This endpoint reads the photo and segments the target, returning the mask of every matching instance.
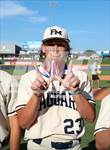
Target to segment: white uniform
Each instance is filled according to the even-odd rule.
[[[67,91],[65,89],[59,82],[60,81],[56,80],[54,81],[53,82],[53,86],[52,83],[51,83],[47,91],[45,92],[41,102],[40,101],[39,115],[38,119],[36,124],[35,124],[27,130],[26,129],[25,135],[25,139],[29,140],[30,139],[37,139],[47,137],[51,137],[51,136],[57,139],[70,140],[80,139],[84,134],[85,131],[83,119],[82,119],[80,114],[77,110],[77,107],[74,100],[72,95]],[[19,86],[18,95],[18,99],[16,107],[17,110],[25,106],[28,102],[32,96],[33,92],[31,89],[32,82],[37,78],[37,75],[35,70],[29,72],[22,76]],[[73,70],[74,74],[80,79],[80,87],[85,93],[90,103],[94,103],[94,101],[92,95],[89,81],[88,81],[86,73],[81,71],[76,70],[78,71]],[[48,77],[45,76],[45,72],[43,68],[39,68],[43,78],[48,81]],[[66,70],[65,73],[66,75]]]
[[[97,66],[96,62],[90,65],[89,66],[89,70],[90,70],[92,75],[97,75]]]
[[[107,96],[103,98],[105,99],[102,100],[100,109],[98,117],[95,128],[95,130],[94,134],[96,134],[96,133],[107,129],[110,128],[110,94]]]
[[[14,106],[17,96],[17,90],[18,84],[16,80],[11,75],[6,72],[0,70],[0,142],[3,142],[4,140],[8,135],[8,123],[7,121],[9,120],[7,120],[9,116],[11,116],[15,114],[15,104]]]

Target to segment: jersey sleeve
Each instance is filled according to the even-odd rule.
[[[107,96],[102,100],[99,113],[95,128],[94,134],[96,134],[96,133],[107,129],[110,128],[110,95]]]
[[[32,96],[33,93],[31,89],[31,84],[32,84],[28,77],[24,75],[25,76],[22,76],[19,84],[18,91],[18,96],[16,104],[16,110],[18,110],[25,106],[28,102]]]
[[[9,93],[7,95],[7,101],[8,105],[7,103],[8,108],[7,106],[8,112],[8,116],[11,116],[15,114],[15,105],[17,98],[18,87],[18,83],[16,79],[12,76],[11,76],[10,80]]]

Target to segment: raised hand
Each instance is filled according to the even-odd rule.
[[[36,64],[34,64],[34,67],[36,71],[36,78],[33,82],[31,86],[32,91],[33,89],[34,94],[36,94],[38,96],[42,96],[45,90],[47,90],[50,83],[50,81],[48,81],[48,82],[44,80]]]
[[[57,76],[57,78],[63,85],[66,89],[71,90],[77,90],[75,89],[79,88],[80,81],[77,76],[76,77],[72,71],[72,64],[69,64],[68,67],[68,71],[64,79],[62,79],[62,78]]]

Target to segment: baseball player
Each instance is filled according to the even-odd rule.
[[[10,130],[10,150],[19,150],[20,134],[20,128],[18,124],[17,117],[15,113],[15,108],[14,104],[16,100],[17,96],[17,88],[18,84],[16,80],[12,76],[5,72],[0,70],[0,150],[2,150],[2,145],[4,141],[7,137]]]
[[[92,78],[91,85],[92,83],[92,87],[94,87],[95,82],[97,84],[97,88],[99,88],[99,66],[96,61],[94,62],[91,64],[90,64],[88,69],[90,70]]]
[[[96,146],[98,150],[110,150],[110,89],[108,88],[102,88],[98,94],[101,97],[97,97],[100,98],[102,100],[101,103],[101,105],[98,117],[95,128],[95,132],[94,133],[96,137]]]
[[[94,102],[89,81],[86,73],[81,71],[75,70],[72,67],[71,62],[68,66],[66,63],[67,55],[70,51],[70,48],[68,34],[64,28],[56,26],[52,26],[47,28],[44,33],[42,44],[42,52],[45,58],[44,65],[40,67],[35,66],[35,70],[29,72],[22,76],[19,86],[18,95],[18,100],[16,106],[18,117],[19,123],[22,128],[26,128],[25,139],[28,140],[27,149],[30,150],[74,150],[81,150],[80,142],[80,138],[84,135],[85,130],[84,123],[84,119],[90,122],[93,122],[95,118]]]

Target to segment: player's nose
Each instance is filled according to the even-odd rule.
[[[56,53],[59,49],[57,44],[56,43],[53,47],[55,52],[56,50]]]

